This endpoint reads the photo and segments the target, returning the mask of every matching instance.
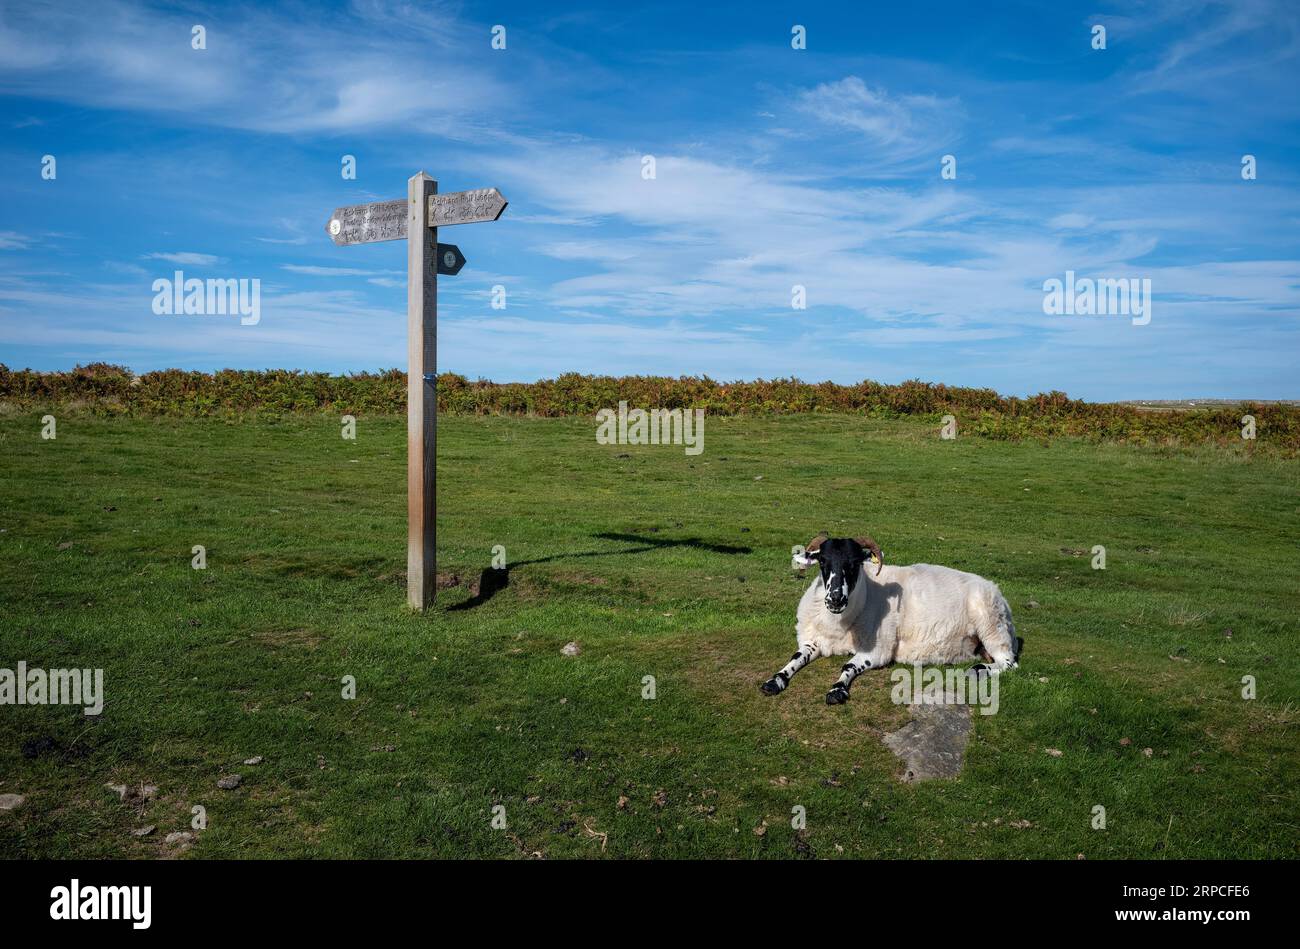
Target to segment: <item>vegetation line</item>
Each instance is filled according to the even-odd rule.
[[[1300,453],[1300,406],[1271,403],[1216,404],[1184,411],[1151,412],[1130,404],[1089,403],[1055,391],[1025,398],[998,395],[995,391],[910,380],[893,386],[867,380],[850,386],[788,379],[719,382],[707,377],[593,376],[570,373],[532,383],[496,383],[444,372],[438,376],[439,412],[458,415],[587,416],[625,401],[630,408],[701,409],[713,417],[808,413],[850,413],[882,418],[916,416],[939,423],[948,414],[962,433],[1004,440],[1068,438],[1160,444],[1214,444],[1293,457]],[[407,375],[399,369],[343,375],[286,370],[156,371],[137,376],[124,367],[95,362],[66,372],[15,371],[0,363],[0,404],[23,410],[75,407],[99,415],[199,417],[277,416],[288,412],[368,415],[405,413]]]

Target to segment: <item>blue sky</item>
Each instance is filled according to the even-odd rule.
[[[439,369],[506,381],[578,372],[888,381],[919,378],[1022,394],[1057,389],[1087,398],[1300,397],[1300,13],[1292,2],[1071,4],[1059,3],[559,5],[495,3],[155,4],[112,1],[94,4],[0,3],[0,362],[49,370],[102,359],[143,370],[288,367],[348,372],[405,365],[405,244],[334,247],[323,228],[334,206],[401,197],[410,174],[424,168],[448,191],[496,185],[511,202],[499,222],[442,229],[469,259],[460,276],[439,280]],[[262,320],[154,315],[152,282],[179,269],[188,277],[260,278]],[[1044,314],[1043,281],[1077,275],[1151,279],[1152,321]],[[807,50],[791,49],[792,25],[806,26]],[[807,287],[807,310],[791,309],[793,285]],[[341,177],[342,155],[356,156],[357,180]],[[1242,180],[1244,154],[1256,156],[1258,179]],[[205,26],[207,49],[191,49],[192,25]],[[940,177],[943,155],[957,158],[956,180]],[[490,307],[492,286],[506,287],[507,309]],[[1093,25],[1106,26],[1107,49],[1092,49]],[[490,47],[495,24],[506,26],[506,50]],[[45,154],[56,156],[57,178],[40,177]],[[642,179],[642,155],[655,156],[656,178]]]

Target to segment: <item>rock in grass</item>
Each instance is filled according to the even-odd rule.
[[[243,761],[243,765],[254,766],[261,764],[264,760],[263,756],[254,756]]]
[[[960,774],[971,729],[970,715],[967,705],[931,705],[911,705],[911,720],[900,729],[885,736],[883,742],[906,764],[900,780],[909,783],[938,778],[952,778]]]
[[[238,788],[242,781],[242,775],[236,773],[224,776],[217,781],[218,788],[225,790],[232,790]]]
[[[142,783],[136,786],[130,786],[123,784],[116,785],[109,783],[104,786],[117,793],[121,802],[127,804],[140,805],[155,798],[159,787]]]
[[[134,837],[144,837],[153,833],[156,829],[156,825],[149,825],[144,827],[138,828],[131,831],[131,835]]]
[[[0,794],[0,810],[14,810],[24,803],[25,797],[21,795],[10,793]]]
[[[561,653],[566,656],[578,656],[581,652],[581,646],[575,641],[571,641],[564,646],[561,650]]]
[[[193,839],[193,834],[186,831],[173,832],[166,835],[164,842],[169,845],[174,844],[188,845]]]

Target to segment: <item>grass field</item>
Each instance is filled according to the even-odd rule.
[[[405,420],[360,418],[356,441],[342,440],[336,419],[301,418],[275,423],[60,417],[56,441],[40,439],[40,412],[0,416],[0,667],[103,667],[107,700],[98,718],[66,706],[0,706],[0,794],[23,794],[25,803],[0,815],[0,857],[983,857],[1106,858],[1295,857],[1300,836],[1297,625],[1300,614],[1300,466],[1228,452],[939,439],[933,426],[845,417],[709,418],[704,454],[689,458],[680,447],[597,446],[591,419],[448,418],[439,423],[439,568],[451,583],[429,615],[405,610]],[[887,670],[864,674],[844,707],[823,704],[840,662],[814,663],[777,699],[756,689],[793,652],[793,611],[805,582],[790,571],[790,548],[820,531],[874,534],[891,562],[934,562],[979,572],[1002,585],[1026,644],[1020,668],[1002,677],[999,714],[975,717],[965,771],[959,779],[907,785],[881,737],[909,716],[890,701]],[[471,592],[497,544],[506,549],[509,585]],[[167,832],[189,830],[193,806],[205,807],[209,824],[189,846],[164,843]],[[126,805],[105,784],[156,785],[152,799]],[[1106,546],[1107,570],[1091,569],[1093,545]],[[207,569],[191,569],[193,545],[206,546]],[[1106,807],[1107,829],[1091,829],[1094,805]],[[793,807],[806,808],[807,829],[791,828]],[[1242,699],[1245,675],[1256,677],[1257,699]],[[356,699],[342,698],[342,677],[355,676]],[[643,677],[655,676],[656,699],[642,699]],[[234,791],[216,787],[232,771],[244,777]],[[504,806],[506,829],[492,827],[494,806]]]

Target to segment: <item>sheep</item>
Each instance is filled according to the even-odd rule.
[[[990,665],[979,664],[971,668],[977,674],[994,674],[1017,666],[1022,641],[1016,638],[1009,605],[995,584],[977,575],[937,565],[885,566],[879,545],[869,537],[834,540],[818,534],[794,560],[796,567],[818,565],[821,570],[798,603],[796,635],[798,650],[784,667],[759,687],[766,696],[783,692],[796,672],[823,655],[852,655],[825,699],[830,706],[848,701],[851,684],[863,671],[895,662],[949,664],[981,657]]]

